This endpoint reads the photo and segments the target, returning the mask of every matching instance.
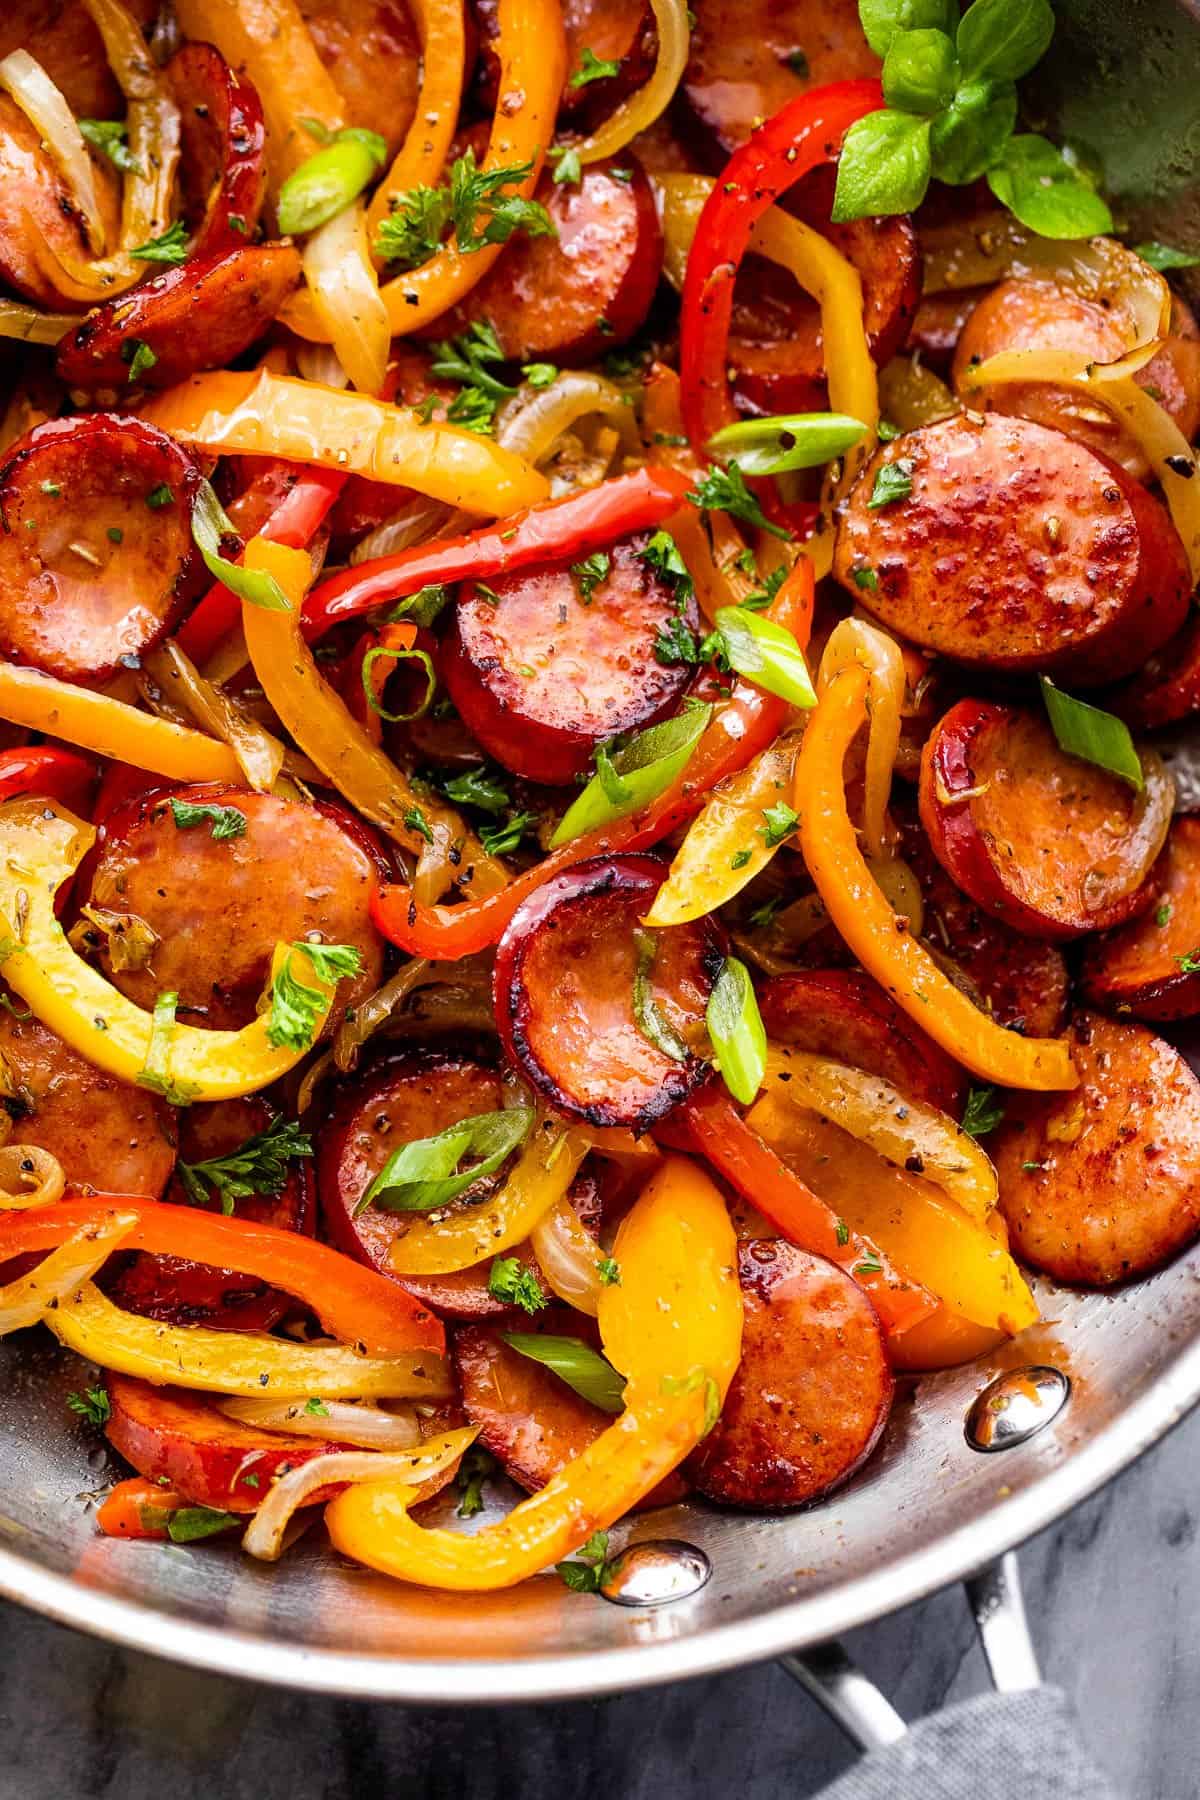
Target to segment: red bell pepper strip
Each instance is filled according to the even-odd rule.
[[[306,549],[336,500],[347,478],[340,471],[304,467],[286,495],[257,529],[260,536],[293,549]],[[175,637],[181,648],[194,664],[203,665],[241,618],[241,600],[222,584],[216,584],[199,602]],[[267,470],[252,486],[275,481],[275,470]]]
[[[58,800],[76,815],[86,817],[97,776],[96,765],[77,752],[56,746],[42,745],[30,747],[19,747],[0,752],[0,803],[26,794]]]
[[[925,1288],[904,1278],[872,1242],[841,1224],[832,1210],[752,1131],[718,1079],[693,1093],[653,1135],[674,1147],[697,1151],[790,1241],[843,1267],[869,1295],[889,1336],[901,1333],[933,1314],[939,1304]]]
[[[302,628],[311,642],[333,626],[414,593],[426,585],[490,578],[544,562],[575,560],[630,533],[658,526],[680,507],[691,484],[673,469],[644,467],[632,473],[610,479],[588,490],[537,506],[460,537],[436,541],[350,568],[320,583],[305,599]]]
[[[522,901],[545,882],[586,859],[650,847],[699,810],[707,794],[721,780],[739,770],[773,742],[783,728],[790,710],[784,701],[739,680],[728,703],[716,712],[680,778],[645,809],[567,843],[493,895],[455,906],[419,906],[409,886],[385,885],[371,899],[371,915],[382,934],[410,954],[436,960],[456,960],[497,943]],[[802,556],[766,614],[807,642],[813,606],[813,564]]]
[[[812,169],[835,158],[849,126],[884,105],[881,87],[876,79],[829,83],[798,96],[761,124],[735,152],[715,183],[700,216],[689,253],[682,298],[680,362],[685,428],[696,453],[705,457],[708,438],[736,417],[728,391],[727,358],[735,280],[748,247],[752,226],[783,194]]]
[[[135,1197],[106,1196],[101,1200],[72,1200],[0,1215],[0,1264],[13,1257],[52,1250],[72,1236],[96,1226],[114,1210],[137,1214],[137,1222],[122,1243],[122,1251],[142,1250],[159,1255],[170,1255],[260,1278],[293,1295],[316,1313],[329,1335],[348,1345],[360,1344],[372,1355],[385,1356],[414,1349],[442,1353],[445,1341],[441,1322],[396,1282],[305,1235],[245,1220]]]
[[[96,1524],[105,1536],[131,1539],[166,1540],[170,1515],[190,1503],[176,1490],[141,1475],[117,1482],[96,1512]]]

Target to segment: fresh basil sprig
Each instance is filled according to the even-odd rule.
[[[1044,236],[1079,238],[1113,230],[1110,210],[1070,155],[1036,134],[1013,135],[1017,116],[1016,81],[1034,67],[1051,43],[1055,19],[1048,0],[976,0],[960,18],[954,0],[859,0],[860,18],[870,46],[883,60],[882,83],[886,107],[859,120],[847,133],[840,158],[832,219],[837,222],[909,212],[921,203],[931,178],[962,186],[986,176],[993,193],[1030,230]]]

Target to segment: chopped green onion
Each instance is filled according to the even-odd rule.
[[[578,1338],[534,1333],[501,1333],[503,1341],[518,1353],[546,1366],[586,1400],[605,1412],[616,1414],[623,1410],[624,1379],[602,1355]]]
[[[650,980],[657,951],[657,934],[648,930],[635,930],[634,937],[637,959],[633,990],[633,1010],[638,1032],[665,1056],[674,1062],[685,1063],[689,1060],[689,1051],[654,998]]]
[[[598,829],[645,807],[671,786],[687,765],[711,717],[711,706],[692,706],[678,715],[636,735],[624,748],[610,754],[602,747],[596,753],[597,772],[567,811],[550,841],[553,849],[588,832]]]
[[[740,960],[731,957],[726,959],[710,994],[706,1012],[706,1023],[718,1066],[729,1092],[740,1102],[747,1105],[755,1099],[765,1075],[767,1046],[765,1030],[748,970]]]
[[[330,142],[294,170],[281,187],[276,208],[280,234],[299,235],[315,230],[351,205],[386,159],[386,142],[378,133],[350,126],[336,133]]]
[[[209,481],[201,481],[192,503],[191,528],[193,539],[210,574],[241,599],[273,611],[291,611],[290,603],[274,577],[267,572],[247,570],[221,555],[222,540],[237,536]]]
[[[368,650],[363,657],[361,673],[363,692],[369,706],[384,721],[396,723],[409,721],[422,717],[428,710],[435,696],[437,683],[432,660],[426,651],[418,647],[391,647],[379,645]],[[371,670],[376,660],[382,657],[393,659],[396,663],[411,660],[420,664],[424,671],[426,686],[424,696],[414,710],[394,712],[387,709],[376,694],[371,676]]]
[[[1142,767],[1127,726],[1117,717],[1063,692],[1048,677],[1040,678],[1041,692],[1055,737],[1061,749],[1103,769],[1126,782],[1139,792],[1145,787]]]
[[[825,464],[849,450],[863,438],[867,426],[850,416],[830,412],[774,416],[743,420],[722,428],[708,441],[707,449],[717,456],[734,460],[744,476],[762,477]]]
[[[716,613],[716,625],[724,653],[731,667],[758,687],[800,708],[811,709],[816,705],[816,696],[802,650],[792,632],[764,615],[739,607],[723,607]]]
[[[356,1207],[356,1214],[372,1203],[390,1211],[426,1211],[448,1204],[476,1182],[496,1172],[527,1137],[534,1118],[530,1107],[516,1107],[469,1118],[432,1137],[411,1141],[393,1152]]]

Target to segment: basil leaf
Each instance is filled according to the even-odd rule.
[[[779,415],[743,420],[721,429],[709,440],[706,449],[719,457],[733,459],[744,477],[770,476],[793,470],[821,466],[856,445],[866,433],[865,424],[846,415],[830,413]]]
[[[747,1105],[754,1100],[762,1084],[766,1068],[767,1040],[749,972],[740,960],[731,957],[726,959],[710,994],[706,1012],[706,1023],[716,1062],[726,1086],[735,1099]]]
[[[184,1544],[209,1537],[243,1525],[245,1521],[244,1516],[199,1505],[178,1509],[169,1515],[166,1527],[170,1540],[177,1544]]]
[[[230,539],[237,541],[237,536],[209,481],[200,481],[193,500],[191,518],[192,537],[210,574],[242,600],[275,611],[291,611],[290,604],[275,578],[265,571],[250,571],[226,559],[221,553],[223,541]]]
[[[940,111],[950,103],[958,83],[959,65],[952,39],[939,29],[922,29],[897,33],[888,49],[882,75],[883,92],[889,107],[908,113],[932,114]]]
[[[1029,72],[1039,61],[1049,46],[1055,30],[1054,14],[1048,0],[975,0],[958,24],[957,41],[958,57],[965,79],[984,77],[1001,80],[1016,80]]]
[[[1113,232],[1113,220],[1107,204],[1086,182],[1059,149],[1037,134],[1022,134],[1009,139],[998,163],[987,171],[988,184],[996,198],[1013,212],[1020,222],[1039,235],[1072,239]]]
[[[657,933],[647,930],[635,930],[634,936],[637,958],[633,990],[633,1013],[639,1033],[665,1056],[674,1062],[685,1063],[689,1061],[689,1051],[653,997],[651,977],[657,950]]]
[[[804,656],[796,639],[789,630],[764,616],[739,607],[725,607],[718,610],[715,620],[724,653],[731,667],[758,687],[806,710],[816,706],[816,697]]]
[[[981,178],[1000,156],[1016,125],[1017,95],[1013,84],[975,81],[961,84],[949,106],[932,121],[930,143],[933,175],[939,180],[955,185],[967,185]]]
[[[532,1333],[501,1333],[503,1341],[518,1353],[547,1367],[583,1398],[607,1413],[616,1414],[623,1410],[625,1380],[602,1355],[578,1338]]]
[[[355,1208],[356,1215],[372,1203],[390,1211],[426,1211],[449,1203],[477,1181],[496,1172],[527,1137],[533,1121],[532,1108],[520,1107],[471,1117],[432,1137],[411,1141],[392,1153]],[[473,1159],[468,1167],[461,1166],[467,1158]]]
[[[956,0],[859,0],[859,14],[861,25],[871,49],[881,58],[886,56],[893,40],[898,33],[929,28],[940,30],[952,39],[958,23],[959,9]]]
[[[1117,717],[1063,692],[1046,676],[1039,677],[1042,696],[1055,737],[1061,749],[1109,772],[1140,792],[1145,787],[1142,767],[1127,726]]]
[[[1200,266],[1200,254],[1179,249],[1157,241],[1148,241],[1134,247],[1135,253],[1160,273]]]
[[[624,748],[610,754],[602,747],[596,754],[597,772],[564,815],[551,840],[552,849],[637,811],[665,792],[685,769],[711,717],[711,706],[692,706],[681,713],[636,735]]]
[[[929,120],[912,114],[880,110],[857,121],[847,132],[838,164],[837,183],[831,219],[833,223],[911,212],[922,202],[930,179]]]
[[[352,203],[386,160],[386,142],[377,132],[351,126],[336,133],[329,143],[289,174],[278,192],[277,215],[279,230],[282,235],[303,235],[325,224]]]

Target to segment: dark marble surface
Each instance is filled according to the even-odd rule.
[[[524,1800],[593,1800],[596,1793],[636,1800],[804,1800],[849,1763],[852,1754],[839,1733],[778,1668],[766,1665],[717,1678],[600,1701],[531,1708],[428,1711],[295,1695],[170,1667],[149,1657],[118,1651],[6,1607],[0,1609],[0,1794],[10,1800],[384,1800]],[[1071,1692],[1092,1751],[1131,1800],[1192,1800],[1200,1787],[1200,1558],[1195,1547],[1200,1424],[1199,1413],[1118,1482],[1022,1552],[1026,1597],[1046,1676]],[[986,1674],[961,1595],[952,1591],[851,1637],[854,1653],[909,1717],[986,1689]]]

